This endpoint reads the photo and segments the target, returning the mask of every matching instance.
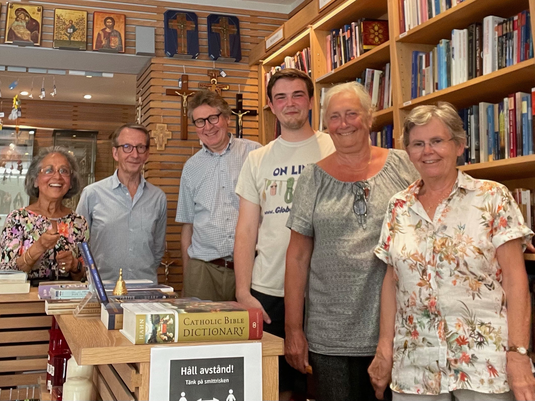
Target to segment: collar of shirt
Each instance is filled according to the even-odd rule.
[[[456,193],[460,187],[469,191],[477,190],[476,185],[472,177],[469,176],[462,171],[458,171],[458,176],[450,195]],[[409,186],[406,191],[406,199],[411,205],[415,203],[420,190],[424,183],[421,178],[414,183]]]
[[[213,156],[221,156],[223,155],[229,151],[233,142],[234,141],[233,136],[230,132],[229,134],[228,132],[229,142],[226,149],[221,153],[220,154],[218,153],[213,152],[209,149],[203,144],[202,145],[202,149],[207,153]]]
[[[119,187],[119,186],[123,186],[125,185],[121,183],[118,177],[118,169],[116,169],[112,177],[112,189],[115,189]],[[140,186],[141,188],[145,188],[146,184],[146,181],[142,174],[141,176],[140,181]]]

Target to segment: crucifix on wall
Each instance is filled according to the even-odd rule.
[[[157,150],[165,150],[166,145],[168,140],[172,137],[172,135],[171,131],[167,130],[167,124],[156,124],[156,130],[151,131],[151,137],[153,137],[157,146]]]
[[[220,51],[221,57],[230,57],[230,34],[237,34],[237,28],[233,25],[229,24],[229,21],[227,17],[220,17],[219,23],[213,24],[211,26],[212,31],[218,33],[220,36],[221,46]]]
[[[243,138],[243,118],[245,115],[250,116],[257,116],[257,110],[251,110],[253,109],[248,110],[243,108],[243,95],[239,92],[236,96],[236,108],[231,110],[234,115],[236,115],[236,138]]]
[[[218,76],[220,76],[220,71],[218,70],[208,70],[208,71],[207,75],[211,78],[209,83],[199,83],[199,87],[205,89],[216,92],[218,95],[222,96],[222,91],[225,91],[230,89],[229,85],[227,84],[218,84],[217,79]]]
[[[180,79],[181,83],[180,89],[166,89],[166,95],[174,96],[178,96],[182,98],[181,115],[181,127],[180,140],[188,140],[188,118],[187,114],[188,102],[188,97],[193,95],[195,92],[188,89],[188,75],[183,74]]]
[[[169,20],[168,27],[177,31],[177,54],[188,54],[187,43],[187,31],[195,31],[195,22],[187,20],[186,13],[177,13],[174,19]]]

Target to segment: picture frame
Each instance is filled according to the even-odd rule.
[[[86,50],[87,46],[87,11],[64,9],[58,8],[54,10],[54,23],[53,44],[53,48],[80,50]]]
[[[25,46],[40,46],[41,42],[42,22],[43,7],[18,3],[11,3],[7,2],[7,9],[5,31],[5,38],[4,43],[11,44],[15,44]]]
[[[93,14],[93,38],[92,45],[93,51],[98,51],[116,53],[125,53],[125,41],[126,19],[125,14],[121,14],[108,12],[101,12],[95,11]]]

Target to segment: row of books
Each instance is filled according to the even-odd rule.
[[[30,289],[30,283],[27,278],[27,274],[25,272],[16,270],[0,270],[0,294],[16,294],[29,293]]]
[[[385,148],[395,148],[395,140],[393,134],[393,125],[385,125],[381,131],[374,131],[370,133],[370,137],[372,146],[375,146]]]
[[[361,19],[346,25],[338,29],[334,29],[326,37],[326,49],[327,71],[329,72],[362,55],[363,53],[376,47],[389,40],[388,20],[379,20]]]
[[[399,0],[400,8],[399,7],[400,29],[400,33],[403,33],[421,24],[443,12],[463,2],[465,0]]]
[[[368,68],[363,72],[362,77],[355,79],[365,87],[372,100],[372,106],[375,111],[386,109],[392,106],[392,96],[391,73],[390,63],[387,63],[381,70]]]
[[[529,11],[524,11],[509,19],[492,16],[484,17],[483,24],[477,23],[472,24],[466,29],[453,29],[451,39],[442,39],[431,52],[412,51],[411,99],[412,99],[465,82],[469,80],[515,64],[533,57],[533,47],[531,31],[529,24]]]
[[[534,226],[533,219],[534,215],[535,201],[535,193],[529,189],[523,188],[514,188],[511,192],[521,211],[525,222],[528,227],[533,230]]]
[[[481,102],[468,108],[459,110],[467,135],[467,147],[465,157],[465,162],[471,164],[534,154],[534,129],[533,125],[535,109],[535,87],[530,93],[522,92],[514,93],[504,98],[501,102],[494,104],[486,102]]]

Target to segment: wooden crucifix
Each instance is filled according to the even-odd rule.
[[[151,131],[151,137],[153,137],[157,146],[157,150],[164,150],[168,140],[172,137],[172,133],[167,128],[167,124],[156,124],[156,130]]]
[[[222,17],[219,19],[219,23],[210,25],[212,30],[220,35],[221,46],[220,47],[220,53],[221,57],[230,57],[230,34],[236,34],[237,30],[235,26],[229,23],[228,17]]]
[[[183,74],[180,79],[182,83],[181,85],[181,89],[166,89],[166,95],[174,96],[178,96],[182,98],[181,117],[181,127],[180,140],[188,140],[188,118],[187,114],[188,102],[188,97],[194,94],[195,92],[188,89],[188,75]]]
[[[177,54],[188,54],[187,43],[187,31],[195,31],[195,22],[187,20],[187,17],[185,13],[177,13],[175,19],[168,20],[168,28],[177,30]]]
[[[243,108],[243,95],[239,92],[236,96],[236,108],[231,110],[234,115],[236,115],[236,138],[243,138],[243,116],[247,115],[250,116],[257,116],[258,113],[257,110],[251,110],[253,109],[248,110]]]
[[[222,96],[222,91],[231,89],[230,88],[228,84],[218,84],[217,79],[220,73],[219,70],[208,70],[208,71],[207,75],[211,78],[209,83],[199,83],[199,87],[205,89],[207,89],[211,91],[214,91],[221,96]]]

